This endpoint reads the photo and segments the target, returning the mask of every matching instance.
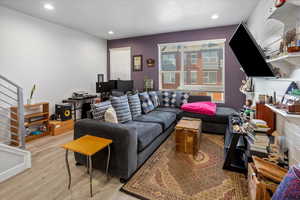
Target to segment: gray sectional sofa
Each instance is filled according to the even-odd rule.
[[[90,119],[81,120],[76,122],[74,132],[74,140],[87,134],[112,139],[113,143],[111,146],[111,158],[109,172],[112,176],[120,177],[122,181],[129,179],[133,174],[150,156],[173,131],[176,124],[183,116],[201,118],[203,122],[202,132],[217,133],[224,134],[226,129],[229,115],[233,114],[235,110],[223,107],[218,107],[216,116],[208,116],[185,112],[177,108],[163,107],[159,107],[147,114],[144,114],[136,118],[131,121],[120,124],[111,123]],[[105,170],[105,167],[107,154],[107,150],[104,150],[94,155],[92,159],[94,168]],[[190,96],[188,102],[205,101],[210,101],[210,97],[202,96]],[[75,152],[75,158],[77,163],[85,165],[86,161],[86,157]]]

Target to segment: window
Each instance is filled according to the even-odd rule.
[[[159,88],[163,90],[187,90],[194,93],[210,95],[215,102],[224,102],[224,55],[225,39],[218,40],[199,41],[167,44],[159,44]]]
[[[165,84],[174,84],[176,79],[176,76],[175,72],[170,71],[168,72],[164,72],[163,75],[163,79]]]
[[[220,62],[222,62],[222,59],[219,59],[219,54],[218,56],[219,51],[214,49],[212,50],[207,50],[202,52],[203,63],[203,67],[206,69],[218,69]]]
[[[204,74],[204,83],[207,84],[216,84],[217,82],[217,72],[215,71],[205,71]]]
[[[184,74],[184,81],[185,85],[193,85],[198,83],[198,72],[196,71],[185,71]]]
[[[197,54],[197,53],[191,53],[191,64],[197,64],[197,59],[198,61]]]
[[[172,53],[166,53],[168,54],[164,54],[161,56],[162,68],[166,70],[175,70],[176,68],[176,54]]]
[[[192,84],[196,84],[198,82],[197,77],[198,77],[197,73],[199,72],[195,71],[191,71],[191,82]]]

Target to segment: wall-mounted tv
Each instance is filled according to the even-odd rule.
[[[230,41],[229,44],[241,66],[248,77],[274,77],[273,69],[271,65],[270,64],[266,62],[264,54],[262,50],[258,44],[256,42],[254,38],[249,31],[244,23],[241,23],[238,27],[236,31]]]

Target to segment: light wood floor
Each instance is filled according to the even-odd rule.
[[[0,199],[3,200],[75,200],[84,200],[88,199],[99,200],[136,200],[136,199],[119,191],[122,185],[117,178],[111,178],[109,182],[106,182],[106,175],[97,170],[93,170],[93,190],[94,196],[90,199],[89,192],[89,177],[84,166],[75,166],[74,156],[72,152],[69,153],[69,160],[72,177],[72,183],[70,191],[67,188],[67,184],[68,178],[65,163],[65,153],[64,149],[60,148],[60,145],[73,139],[73,133],[68,133],[60,136],[48,136],[37,140],[27,144],[27,148],[32,154],[32,168],[0,184]]]

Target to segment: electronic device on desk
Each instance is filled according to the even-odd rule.
[[[81,99],[85,98],[88,94],[88,92],[84,91],[75,91],[77,92],[73,92],[72,97],[72,99]]]
[[[59,120],[64,121],[72,119],[72,106],[69,104],[56,104],[55,107],[55,111],[56,119]]]
[[[132,91],[134,86],[134,84],[133,80],[111,80],[107,82],[97,82],[96,85],[96,92],[101,94],[102,101],[103,100],[107,100],[114,90],[115,93],[116,92],[120,93],[125,94],[129,91]]]

